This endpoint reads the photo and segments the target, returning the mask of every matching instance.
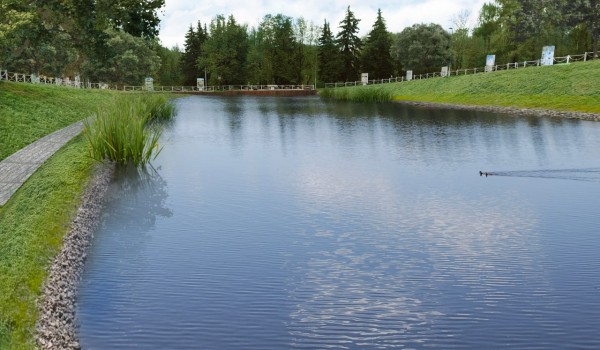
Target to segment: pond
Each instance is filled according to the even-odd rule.
[[[149,172],[121,171],[109,190],[101,222],[89,254],[76,310],[83,349],[250,349],[327,348],[346,349],[403,348],[475,349],[496,348],[542,349],[547,348],[600,348],[600,216],[598,210],[600,187],[600,123],[448,110],[418,109],[397,104],[366,104],[324,101],[317,98],[189,97],[176,100],[179,114],[162,136],[163,149]],[[479,170],[495,174],[480,176]]]

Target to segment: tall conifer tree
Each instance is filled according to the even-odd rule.
[[[202,52],[202,47],[207,38],[207,33],[206,28],[203,28],[200,22],[198,22],[196,31],[191,24],[185,36],[184,52],[181,56],[181,65],[184,78],[184,85],[195,86],[196,84],[196,79],[204,76],[204,69],[197,66],[197,62]]]
[[[344,78],[341,76],[341,59],[340,52],[330,28],[329,24],[325,19],[321,35],[318,41],[318,53],[319,81],[326,83],[336,82]]]
[[[390,51],[391,47],[391,37],[386,28],[385,22],[382,16],[381,10],[379,8],[377,18],[372,29],[367,38],[362,56],[362,71],[369,73],[369,78],[378,79],[387,78],[391,76],[393,72],[393,65]]]
[[[343,78],[347,81],[354,81],[359,79],[361,41],[357,34],[359,30],[358,27],[360,20],[355,17],[349,6],[348,6],[345,17],[340,23],[339,28],[342,30],[338,33],[336,40],[340,49],[343,71]]]

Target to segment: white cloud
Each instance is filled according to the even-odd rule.
[[[190,25],[200,21],[204,24],[209,24],[212,18],[219,14],[229,15],[233,14],[237,21],[252,26],[256,26],[264,15],[281,13],[294,18],[302,17],[319,25],[323,23],[324,18],[331,23],[332,29],[336,33],[339,22],[343,19],[347,6],[350,6],[356,17],[360,19],[360,35],[366,35],[372,27],[376,17],[377,9],[381,8],[389,30],[397,33],[406,27],[416,23],[437,23],[446,28],[452,27],[451,17],[462,10],[469,10],[473,22],[485,0],[426,0],[422,1],[408,0],[400,0],[392,1],[376,0],[368,2],[357,0],[336,0],[332,1],[310,0],[288,2],[284,1],[260,0],[222,0],[217,2],[207,1],[181,0],[167,0],[161,25],[160,38],[163,44],[170,47],[176,44],[183,48],[184,36]]]

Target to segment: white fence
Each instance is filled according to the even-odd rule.
[[[33,74],[12,73],[5,70],[0,70],[0,81],[7,81],[38,84],[62,86],[66,86],[76,88],[101,89],[106,89],[117,90],[119,86],[102,83],[93,83],[89,81],[80,81],[77,77],[72,81],[69,77],[65,78],[59,78],[40,76]]]
[[[315,90],[315,85],[236,85],[210,86],[199,88],[196,86],[156,86],[150,89],[145,86],[120,86],[112,84],[100,83],[94,83],[87,81],[81,81],[77,78],[73,80],[69,78],[53,78],[31,74],[12,73],[5,70],[0,70],[0,81],[5,81],[62,86],[77,88],[98,89],[105,89],[127,91],[142,91],[165,92],[196,92],[201,91],[212,92],[242,90],[248,91],[257,90]]]
[[[533,67],[537,67],[541,65],[541,59],[534,61],[525,61],[492,66],[490,71],[497,71]],[[568,64],[574,62],[582,62],[593,58],[593,52],[584,52],[586,53],[575,55],[569,55],[562,57],[554,57],[554,64]],[[448,76],[455,76],[482,73],[486,72],[486,67],[479,67],[481,68],[461,69],[451,70],[448,72]],[[368,81],[367,85],[401,82],[408,80],[404,77],[392,77],[392,78],[373,80]],[[352,86],[361,86],[365,84],[361,81],[328,83],[324,84],[328,88],[332,88]],[[437,72],[432,73],[413,75],[412,80],[420,80],[438,77],[442,77],[441,70]]]
[[[200,88],[195,86],[157,86],[153,87],[152,91],[157,92],[210,92],[233,91],[242,91],[275,90],[315,90],[315,85],[224,85],[222,86],[209,86]],[[147,90],[145,86],[124,86],[123,91],[143,91]]]

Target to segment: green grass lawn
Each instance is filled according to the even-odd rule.
[[[0,160],[1,160],[27,145],[48,134],[85,118],[100,108],[110,105],[116,92],[84,89],[76,89],[64,87],[4,82],[0,82]]]
[[[62,246],[62,240],[81,201],[81,195],[90,177],[95,161],[91,158],[88,141],[80,134],[60,150],[38,169],[0,210],[0,349],[34,349],[34,329],[38,314],[36,303],[49,267]],[[124,96],[122,92],[91,90],[39,85],[0,82],[0,160],[43,136],[62,128],[115,104],[115,96]]]
[[[406,82],[366,86],[328,89],[320,91],[321,96],[346,100],[365,101],[411,101],[474,105],[486,105],[527,108],[549,109],[581,112],[600,113],[600,60],[544,67],[534,67],[480,74],[445,78],[436,78]]]
[[[80,195],[89,178],[94,162],[90,157],[84,137],[78,136],[52,157],[16,192],[6,205],[0,208],[0,349],[32,349],[34,328],[37,317],[36,301],[40,294],[42,283],[47,274],[47,269],[61,247],[62,239],[80,203]],[[88,116],[100,108],[104,108],[112,103],[115,92],[77,89],[62,87],[0,82],[0,161],[30,143],[50,133]]]
[[[41,167],[17,192],[0,211],[0,349],[32,349],[34,326],[37,319],[36,300],[40,294],[42,283],[47,274],[47,269],[54,257],[60,251],[62,239],[80,202],[80,195],[89,178],[94,161],[89,157],[85,139],[80,135],[69,143]]]

